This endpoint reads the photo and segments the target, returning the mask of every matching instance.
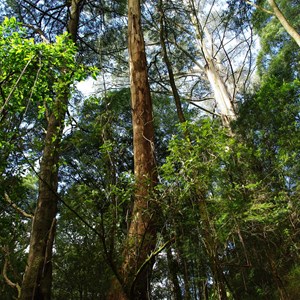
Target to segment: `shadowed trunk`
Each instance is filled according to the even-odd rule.
[[[21,300],[37,299],[45,300],[51,298],[52,266],[52,249],[54,238],[58,198],[56,194],[58,185],[58,167],[59,155],[58,151],[63,127],[63,123],[65,112],[63,108],[57,117],[53,112],[49,117],[45,142],[45,146],[40,168],[39,181],[39,192],[38,201],[34,216],[33,221],[30,239],[30,249],[26,268],[22,285]],[[63,105],[57,100],[56,105],[58,108]]]
[[[30,238],[30,246],[27,264],[21,288],[21,300],[46,300],[51,299],[52,271],[52,250],[55,234],[58,199],[57,193],[58,183],[59,154],[65,116],[67,109],[69,94],[68,88],[58,96],[53,105],[52,111],[48,119],[47,131],[45,139],[43,154],[40,167],[39,180],[39,192],[36,209],[34,214]],[[70,19],[68,25],[68,31],[72,40],[76,40],[79,16],[79,5],[81,1],[77,0],[72,0],[70,8]]]
[[[168,56],[167,47],[165,41],[166,33],[164,21],[164,15],[163,4],[162,0],[160,0],[158,6],[159,11],[160,15],[160,42],[162,49],[162,55],[167,68],[170,84],[175,102],[178,118],[181,123],[183,123],[186,121],[182,108],[181,100],[176,85],[173,71],[171,62]]]

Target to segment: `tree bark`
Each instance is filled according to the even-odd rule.
[[[232,101],[226,85],[221,77],[212,57],[208,53],[208,51],[204,51],[205,55],[206,64],[205,69],[206,74],[215,97],[216,102],[221,114],[222,122],[225,127],[229,127],[230,122],[236,119],[236,115]],[[205,46],[202,46],[203,49],[206,49]]]
[[[154,153],[154,131],[152,109],[152,104],[148,79],[145,47],[141,23],[140,0],[128,0],[128,37],[129,59],[132,115],[133,129],[134,165],[134,172],[136,183],[134,198],[133,210],[124,250],[124,260],[120,271],[120,275],[122,282],[112,291],[108,297],[110,299],[140,299],[138,300],[148,299],[149,289],[149,282],[153,261],[152,259],[148,259],[155,247],[156,241],[156,212],[151,197],[153,188],[157,181],[156,167]]]
[[[199,19],[198,14],[194,0],[189,0],[191,11],[191,19],[197,33],[197,39],[200,50],[206,63],[205,67],[205,71],[217,104],[222,120],[223,125],[226,127],[230,127],[230,122],[236,119],[236,113],[235,109],[233,95],[235,93],[230,93],[229,88],[226,84],[224,78],[220,74],[220,70],[213,55],[207,48],[205,44],[204,36],[204,32],[209,35],[207,28],[203,28],[202,23]]]
[[[291,25],[285,17],[278,6],[275,0],[268,0],[268,2],[272,8],[275,15],[279,21],[288,33],[295,41],[298,45],[300,48],[300,35]]]
[[[21,300],[51,300],[52,272],[52,251],[55,234],[58,199],[57,195],[58,181],[59,155],[60,146],[69,96],[69,91],[67,88],[55,101],[54,106],[48,120],[47,130],[43,154],[40,167],[39,180],[39,193],[35,213],[33,218],[30,239],[30,246],[26,269],[24,275],[21,290]],[[71,38],[74,42],[76,39],[80,9],[79,8],[80,0],[72,0],[70,10],[70,19],[68,25],[68,29]]]
[[[160,0],[158,6],[158,7],[160,14],[160,42],[162,49],[162,53],[167,69],[169,77],[170,84],[175,102],[178,118],[181,123],[184,123],[186,120],[183,112],[182,107],[180,96],[177,89],[175,81],[174,74],[171,63],[169,59],[166,45],[165,41],[165,37],[166,33],[165,32],[164,17],[163,4],[162,0]]]
[[[52,248],[54,239],[57,208],[58,199],[56,194],[58,185],[58,167],[59,155],[58,150],[61,137],[65,108],[58,117],[53,112],[49,118],[44,150],[40,168],[39,181],[39,193],[37,205],[33,220],[30,241],[30,247],[28,259],[21,290],[21,300],[29,300],[33,299],[46,300],[51,299],[52,265]],[[55,103],[58,107],[62,105],[61,103]]]

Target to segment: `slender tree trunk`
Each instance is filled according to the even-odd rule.
[[[124,251],[124,259],[120,274],[121,284],[113,291],[109,295],[108,299],[140,299],[138,300],[148,299],[149,289],[149,282],[153,261],[149,257],[154,249],[156,241],[156,212],[151,201],[151,195],[153,188],[157,181],[156,165],[154,155],[154,133],[152,109],[152,104],[148,79],[146,57],[144,41],[141,25],[140,0],[128,0],[128,40],[129,56],[130,78],[133,133],[134,159],[134,171],[136,182],[133,210]]]
[[[58,198],[57,196],[58,180],[59,156],[60,144],[63,130],[69,95],[69,91],[65,90],[55,101],[53,110],[48,119],[47,131],[45,139],[44,149],[40,167],[39,182],[39,192],[36,209],[33,219],[30,240],[30,246],[27,264],[21,288],[21,300],[46,300],[51,299],[52,271],[52,251],[55,233]],[[79,16],[79,0],[72,0],[70,10],[70,18],[68,26],[68,30],[74,42],[76,39]]]
[[[165,40],[165,34],[166,36],[164,21],[164,17],[163,2],[164,1],[160,0],[158,6],[158,7],[160,14],[160,42],[162,49],[162,53],[164,61],[166,65],[169,77],[170,84],[175,102],[178,118],[181,123],[185,122],[186,120],[183,112],[182,107],[180,96],[177,89],[175,81],[174,74],[172,67],[172,65],[169,59],[166,45]]]
[[[279,21],[288,33],[295,41],[298,45],[300,48],[300,35],[292,26],[285,17],[278,6],[275,0],[268,0],[268,2],[272,8],[275,15]]]
[[[167,251],[167,256],[168,266],[170,274],[170,278],[172,282],[173,286],[173,296],[175,300],[181,300],[183,299],[179,282],[177,275],[178,271],[178,265],[177,261],[174,260],[171,250],[171,248],[169,248],[165,251]]]
[[[276,17],[287,32],[295,41],[298,45],[300,48],[300,34],[296,31],[283,14],[276,2],[275,0],[267,0],[272,9],[272,11],[266,9],[261,6],[257,5],[253,2],[249,0],[244,0],[246,3],[262,11],[275,16]]]

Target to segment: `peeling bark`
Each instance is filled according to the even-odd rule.
[[[148,260],[155,248],[156,240],[156,212],[150,196],[157,181],[156,165],[154,155],[154,131],[152,111],[152,104],[148,79],[146,57],[144,40],[141,25],[140,0],[128,0],[128,37],[129,59],[132,115],[133,129],[134,163],[134,172],[136,183],[134,198],[133,210],[124,250],[124,259],[120,274],[122,281],[109,295],[108,299],[148,299],[149,287],[149,279],[153,263],[153,259]]]
[[[224,126],[228,127],[231,121],[236,119],[236,114],[232,102],[230,94],[224,81],[220,75],[218,69],[215,64],[212,58],[207,54],[205,57],[207,63],[205,67],[205,71],[215,97],[215,98],[222,120]]]
[[[214,56],[208,49],[206,46],[206,41],[204,37],[205,35],[210,36],[207,28],[203,27],[199,19],[197,10],[195,4],[193,0],[189,0],[189,5],[191,9],[191,13],[190,14],[192,22],[197,34],[197,40],[200,52],[201,52],[206,63],[205,68],[206,75],[210,84],[212,92],[214,93],[215,100],[221,116],[223,125],[226,127],[229,127],[230,122],[236,119],[237,116],[233,98],[234,96],[234,92],[230,90],[224,79],[221,75],[221,71],[218,65]]]

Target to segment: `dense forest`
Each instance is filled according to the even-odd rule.
[[[92,300],[96,299],[119,300],[212,300],[300,299],[300,6],[299,0],[56,0],[2,0],[0,7],[0,300],[41,300]]]

